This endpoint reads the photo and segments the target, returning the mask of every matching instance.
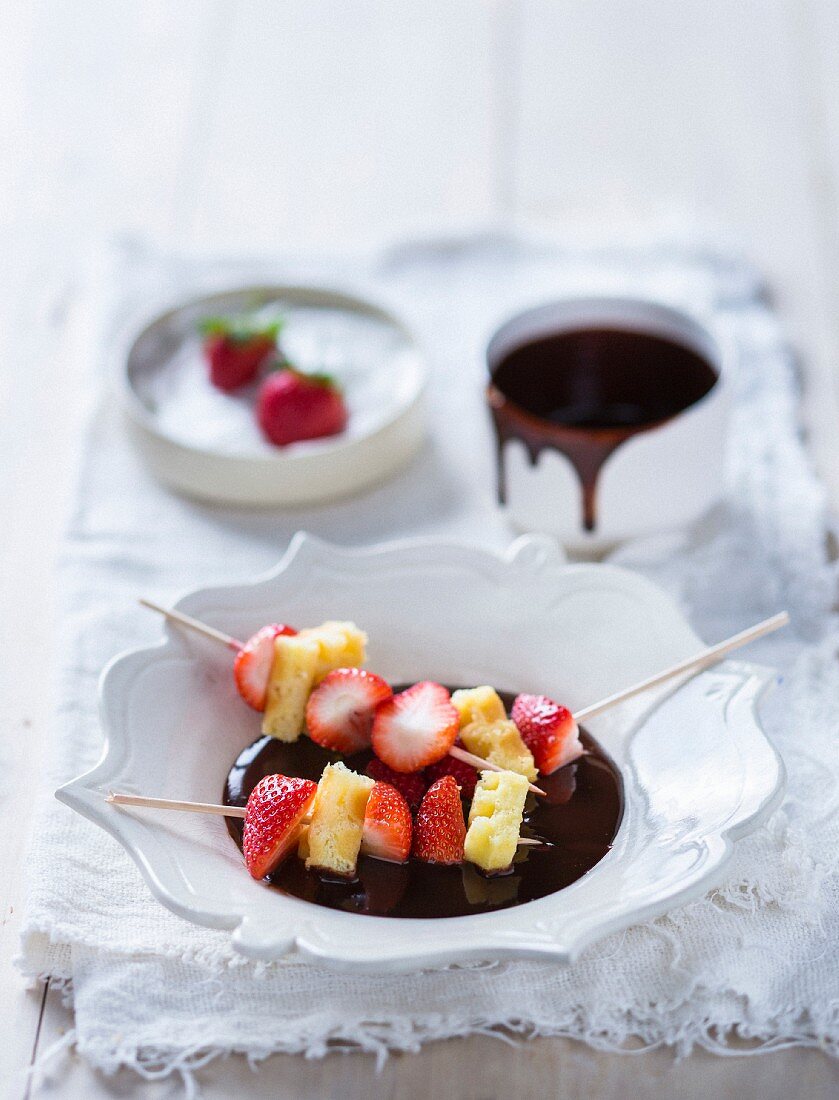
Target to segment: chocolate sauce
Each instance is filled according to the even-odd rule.
[[[587,532],[596,529],[596,488],[602,467],[615,450],[635,434],[658,427],[703,398],[714,387],[719,375],[696,351],[658,335],[612,329],[576,329],[546,336],[513,349],[494,367],[487,393],[498,441],[498,495],[502,504],[507,499],[503,447],[512,438],[522,441],[534,466],[543,450],[549,447],[564,454],[575,468],[581,487],[583,522]]]
[[[623,813],[622,781],[616,766],[594,740],[584,732],[580,734],[588,754],[538,782],[548,797],[528,796],[520,835],[548,841],[544,847],[520,848],[510,873],[487,877],[471,864],[450,867],[426,864],[413,859],[401,866],[361,856],[354,881],[333,879],[306,868],[302,860],[291,857],[268,879],[272,886],[310,902],[353,913],[395,917],[438,918],[489,912],[535,900],[570,885],[597,864],[610,849]],[[230,771],[222,798],[226,805],[244,806],[252,789],[265,774],[280,773],[318,780],[326,764],[343,758],[322,748],[304,736],[291,745],[265,736],[242,751]],[[372,754],[365,752],[345,758],[348,767],[363,772]],[[228,831],[241,849],[242,819],[227,819]],[[501,693],[508,710],[515,696]]]

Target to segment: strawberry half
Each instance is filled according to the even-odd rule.
[[[307,779],[274,774],[264,777],[253,789],[247,803],[243,837],[243,852],[248,870],[253,878],[262,879],[276,869],[286,856],[296,849],[304,818],[309,814],[317,791],[317,784]]]
[[[416,684],[377,707],[372,732],[372,744],[375,754],[390,767],[399,772],[413,772],[430,765],[444,757],[455,742],[459,728],[459,716],[446,689],[437,683],[426,681]]]
[[[280,323],[268,325],[254,323],[249,317],[209,318],[201,323],[200,329],[204,337],[204,354],[209,366],[211,383],[224,392],[231,392],[253,380],[263,364],[276,353]]]
[[[525,743],[532,753],[538,770],[543,774],[548,775],[581,756],[584,750],[579,738],[578,726],[571,712],[565,707],[542,695],[520,694],[514,701],[511,716]]]
[[[372,757],[365,770],[368,776],[396,788],[407,802],[412,812],[417,810],[429,785],[426,772],[401,773],[394,770],[376,757]]]
[[[446,775],[451,775],[455,780],[461,791],[461,796],[469,799],[473,797],[478,778],[478,771],[473,766],[448,755],[426,769],[426,777],[430,784]],[[461,745],[459,740],[455,743]]]
[[[341,668],[328,673],[309,697],[306,709],[306,726],[310,738],[322,747],[342,753],[351,754],[369,746],[374,715],[378,705],[392,697],[392,689],[384,679],[373,673],[357,668]]]
[[[412,828],[412,818],[408,804],[396,788],[385,783],[376,782],[368,798],[363,826],[361,853],[378,859],[401,864],[407,861],[411,850]]]
[[[237,690],[248,705],[259,711],[265,711],[267,688],[274,656],[274,639],[282,635],[294,635],[298,632],[288,625],[275,623],[266,626],[251,636],[236,656],[233,669]]]
[[[457,864],[463,861],[466,830],[460,795],[455,779],[449,775],[437,780],[426,793],[418,811],[414,825],[413,856],[423,862],[443,864]]]

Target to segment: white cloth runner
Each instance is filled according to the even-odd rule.
[[[386,299],[417,329],[433,366],[431,444],[411,469],[369,495],[324,509],[261,513],[208,507],[178,499],[154,484],[126,442],[122,422],[106,401],[91,422],[61,573],[63,600],[57,710],[48,780],[32,849],[22,962],[25,972],[65,981],[75,1008],[77,1050],[105,1071],[126,1064],[149,1076],[193,1069],[218,1053],[240,1051],[255,1059],[279,1050],[321,1054],[331,1045],[410,1050],[430,1039],[500,1028],[519,1034],[569,1035],[610,1050],[627,1043],[731,1050],[731,1039],[752,1038],[754,1050],[799,1043],[839,1051],[839,664],[839,620],[832,610],[836,574],[827,559],[825,505],[798,438],[795,372],[752,272],[699,250],[662,246],[642,253],[617,249],[582,254],[491,238],[401,249],[381,262],[228,264],[156,257],[129,248],[108,278],[107,320],[94,337],[105,348],[129,309],[157,298],[254,278],[316,279]],[[482,344],[490,326],[507,311],[559,294],[594,289],[632,290],[715,311],[740,346],[728,503],[690,534],[626,546],[614,556],[674,592],[700,634],[713,641],[787,605],[794,628],[757,646],[749,655],[784,669],[783,684],[766,708],[765,720],[790,772],[788,798],[768,826],[741,842],[721,888],[702,900],[593,946],[573,968],[526,962],[360,980],[291,962],[259,967],[232,955],[224,933],[195,928],[154,902],[131,861],[112,839],[52,799],[52,788],[96,762],[102,745],[96,712],[96,679],[105,661],[119,650],[156,639],[161,626],[134,602],[142,593],[165,600],[193,587],[247,577],[272,566],[299,527],[348,545],[423,533],[500,546],[511,538],[493,503],[493,461],[489,428],[481,407]]]

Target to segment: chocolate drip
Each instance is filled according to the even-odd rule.
[[[686,347],[659,336],[608,329],[581,329],[544,337],[514,349],[495,367],[487,393],[497,439],[498,496],[501,503],[506,503],[507,491],[504,448],[511,439],[522,443],[534,467],[545,449],[557,450],[571,462],[580,484],[582,520],[586,531],[597,529],[597,485],[604,464],[621,445],[637,434],[657,428],[704,397],[716,383],[718,375],[705,359]]]
[[[359,860],[357,878],[351,882],[333,880],[306,869],[303,861],[292,856],[268,879],[273,887],[316,904],[355,913],[395,917],[437,918],[489,912],[537,899],[570,885],[598,863],[610,849],[623,813],[623,784],[618,769],[592,737],[581,734],[588,754],[538,782],[548,795],[545,800],[529,795],[521,834],[551,842],[543,848],[521,848],[509,874],[488,878],[469,864],[452,867],[430,865],[412,860],[403,867],[364,857]],[[291,745],[265,736],[241,752],[228,775],[222,800],[228,805],[245,805],[251,790],[265,774],[280,773],[318,779],[326,763],[341,758],[303,737]],[[347,758],[348,766],[362,773],[372,755],[368,751]],[[242,820],[228,819],[226,827],[241,848]],[[515,696],[501,693],[508,710]]]

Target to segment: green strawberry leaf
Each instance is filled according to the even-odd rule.
[[[266,323],[255,318],[249,314],[226,316],[214,316],[203,319],[198,323],[198,330],[202,336],[224,336],[236,343],[246,343],[256,338],[268,340],[275,342],[285,324],[284,319],[279,318],[272,322]]]
[[[325,372],[311,371],[305,370],[296,366],[287,359],[282,356],[269,365],[268,371],[272,373],[286,371],[311,384],[335,390],[339,393],[343,392],[341,386],[335,377]]]
[[[305,372],[299,371],[297,372],[313,384],[336,390],[340,389],[339,385],[335,377],[325,372]]]

